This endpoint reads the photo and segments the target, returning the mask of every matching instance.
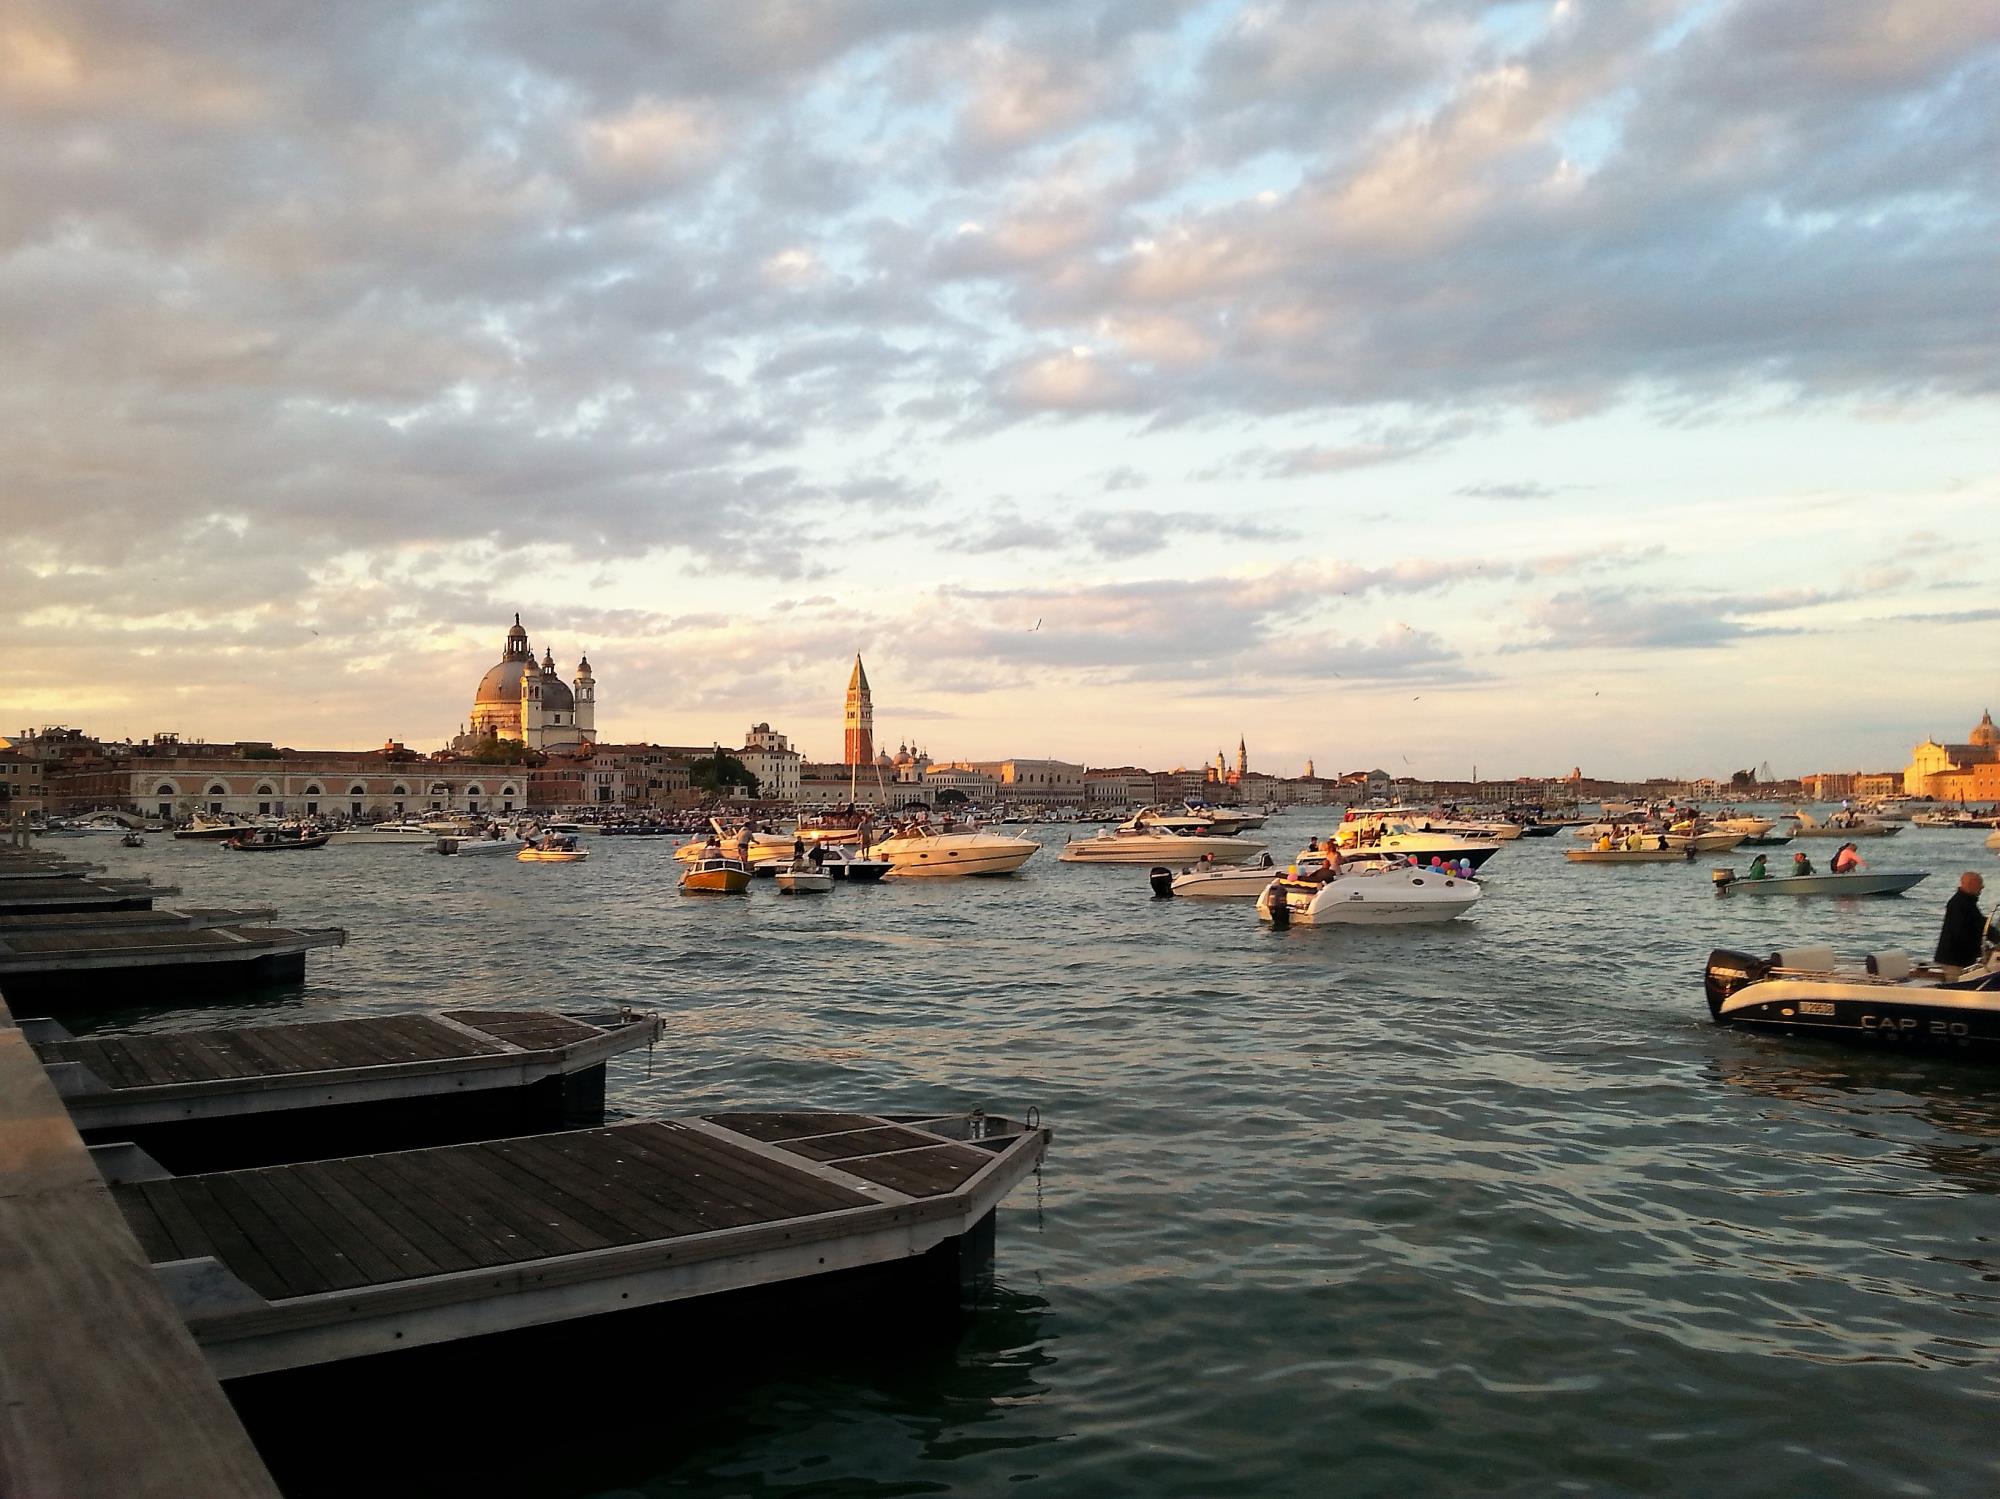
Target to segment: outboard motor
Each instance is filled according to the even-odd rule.
[[[1733,868],[1720,867],[1711,871],[1711,878],[1714,890],[1718,894],[1725,894],[1736,878]]]
[[[1269,923],[1274,930],[1283,930],[1289,928],[1291,915],[1285,891],[1275,880],[1267,889],[1265,899],[1268,909]]]
[[[1704,974],[1704,987],[1712,1019],[1720,1020],[1720,1009],[1726,999],[1743,988],[1768,976],[1772,966],[1771,960],[1736,950],[1716,949],[1711,951]]]
[[[1162,866],[1155,866],[1150,870],[1149,881],[1156,897],[1170,897],[1174,895],[1173,884],[1174,874],[1169,868]]]

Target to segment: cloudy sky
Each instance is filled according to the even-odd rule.
[[[320,745],[436,744],[456,730],[515,610],[568,669],[589,648],[607,737],[730,743],[761,718],[831,758],[851,653],[868,658],[880,736],[955,755],[1191,763],[1246,734],[1258,766],[1623,774],[1896,765],[1924,732],[1958,737],[2000,692],[2000,4],[1992,0],[1326,0],[773,0],[258,3],[0,2],[0,629],[0,732],[35,721]]]

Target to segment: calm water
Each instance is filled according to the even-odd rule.
[[[1488,866],[1489,897],[1474,918],[1436,930],[1264,930],[1246,904],[1151,900],[1142,868],[1075,868],[1042,854],[1016,880],[899,884],[783,899],[765,882],[740,901],[679,898],[665,840],[597,840],[587,866],[532,866],[379,847],[252,861],[198,844],[89,852],[185,884],[188,901],[271,897],[294,920],[348,925],[348,948],[314,956],[309,986],[255,1005],[113,1017],[136,1028],[370,1013],[448,1002],[564,1006],[628,1002],[669,1015],[667,1044],[612,1064],[613,1109],[633,1113],[772,1103],[910,1111],[1039,1106],[1057,1134],[1045,1168],[1000,1210],[997,1296],[953,1348],[782,1366],[738,1383],[614,1467],[499,1489],[540,1494],[791,1495],[1989,1494],[2000,1486],[2000,1075],[1950,1061],[1898,1061],[1715,1030],[1698,979],[1707,948],[1827,941],[1846,951],[1929,946],[1957,870],[1997,867],[1978,834],[1909,830],[1866,851],[1874,865],[1935,871],[1910,898],[1854,902],[1716,899],[1704,859],[1689,867],[1570,867],[1564,838],[1511,844]],[[1282,857],[1329,822],[1292,813],[1264,833]],[[397,1466],[421,1492],[495,1492],[430,1478],[418,1457]],[[644,1378],[620,1372],[619,1401],[644,1407]]]

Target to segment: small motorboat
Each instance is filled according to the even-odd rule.
[[[1718,868],[1712,872],[1712,880],[1717,894],[1737,892],[1762,895],[1823,895],[1856,897],[1901,894],[1929,877],[1927,871],[1859,871],[1843,873],[1775,874],[1762,878],[1738,877],[1731,868]]]
[[[197,811],[186,826],[176,829],[172,835],[176,840],[219,841],[235,838],[254,830],[251,825],[229,815],[215,816]]]
[[[1155,895],[1162,897],[1182,896],[1192,898],[1255,898],[1261,895],[1280,872],[1267,856],[1261,864],[1241,866],[1215,864],[1187,866],[1178,872],[1166,866],[1154,866],[1148,876]]]
[[[1792,836],[1804,838],[1826,837],[1848,839],[1867,837],[1887,837],[1900,833],[1902,825],[1870,819],[1851,813],[1835,814],[1828,822],[1822,823],[1809,813],[1800,810],[1785,815],[1796,823]]]
[[[1565,850],[1565,858],[1572,863],[1634,864],[1679,863],[1691,862],[1695,851],[1690,848],[1673,848],[1643,847],[1636,849],[1621,848],[1603,849],[1590,848]]]
[[[870,859],[890,862],[892,876],[898,879],[921,877],[996,877],[1014,874],[1043,847],[1036,841],[985,830],[933,831],[921,825],[900,829],[865,850]]]
[[[302,830],[281,828],[262,828],[239,831],[238,836],[223,840],[221,846],[232,851],[298,851],[322,848],[328,841],[327,833],[306,833]]]
[[[1664,837],[1669,849],[1684,849],[1696,853],[1724,852],[1739,846],[1748,835],[1736,830],[1713,829],[1688,832],[1668,832]]]
[[[680,882],[682,893],[745,893],[751,881],[750,869],[742,860],[723,855],[704,856],[690,862]]]
[[[1948,981],[1945,971],[1899,951],[1877,952],[1855,965],[1840,965],[1831,947],[1792,949],[1762,957],[1731,949],[1712,950],[1703,976],[1706,997],[1714,1022],[1903,1049],[1940,1049],[1992,1059],[2000,1057],[2000,953],[1989,945],[1979,962]]]
[[[1155,863],[1161,860],[1211,858],[1217,863],[1242,864],[1266,852],[1268,845],[1259,841],[1210,831],[1211,824],[1203,817],[1170,815],[1150,808],[1115,828],[1101,829],[1091,836],[1067,841],[1058,857],[1061,863]]]
[[[146,846],[145,838],[138,833],[129,831],[120,838],[120,845],[127,848],[142,848]]]
[[[403,823],[384,823],[338,829],[330,834],[331,846],[340,847],[356,845],[397,844],[429,848],[436,847],[440,836],[421,823],[407,822]]]
[[[782,894],[830,893],[833,887],[833,876],[822,869],[814,866],[810,860],[799,861],[795,860],[779,870],[775,877],[778,889]]]
[[[1293,923],[1370,925],[1440,924],[1462,916],[1485,894],[1475,878],[1404,864],[1367,868],[1321,880],[1283,876],[1271,881],[1256,903],[1259,918],[1280,929]]]
[[[1740,842],[1739,847],[1779,847],[1788,845],[1792,840],[1790,835],[1771,832],[1747,835]]]
[[[441,835],[436,837],[436,852],[457,857],[496,857],[516,855],[532,841],[518,832],[501,829],[495,824],[482,833],[459,836]]]
[[[573,836],[550,832],[521,846],[516,856],[518,862],[576,863],[589,858],[589,850],[580,847]]]

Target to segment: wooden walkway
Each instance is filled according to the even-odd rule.
[[[1048,1132],[995,1119],[959,1119],[900,1124],[877,1116],[792,1112],[646,1121],[588,1130],[250,1170],[147,1179],[144,1167],[114,1189],[119,1205],[182,1308],[213,1366],[226,1379],[911,1258],[973,1229],[1041,1158]]]
[[[135,1138],[157,1153],[168,1131],[133,1137],[118,1132],[331,1109],[325,1134],[331,1142],[351,1137],[355,1106],[392,1106],[534,1088],[536,1084],[597,1070],[595,1119],[601,1119],[602,1068],[609,1057],[645,1044],[656,1036],[653,1021],[633,1020],[602,1027],[550,1012],[461,1010],[435,1015],[398,1015],[137,1035],[72,1037],[52,1020],[22,1022],[78,1126],[94,1139]],[[558,1093],[544,1128],[561,1128],[563,1099]],[[264,1138],[250,1127],[232,1137],[253,1148]],[[420,1132],[400,1143],[428,1143]],[[352,1154],[351,1146],[318,1153]]]
[[[276,1499],[277,1491],[184,1324],[168,1300],[25,1038],[0,1008],[0,1348],[0,1494],[31,1499],[97,1499],[108,1494],[143,1499]]]
[[[0,915],[0,938],[12,933],[59,932],[133,931],[156,927],[202,927],[267,922],[276,916],[276,907],[239,907],[231,908],[179,906],[136,910],[102,909],[70,912]]]
[[[284,982],[303,977],[306,953],[316,948],[345,945],[347,933],[341,928],[297,928],[274,926],[230,925],[198,927],[142,927],[135,930],[18,930],[0,934],[0,989],[16,1007],[50,1007],[81,1001],[92,1006],[158,999],[186,1000],[189,985],[219,990],[233,983]]]
[[[180,893],[178,886],[156,885],[144,880],[112,880],[39,875],[0,882],[0,915],[83,911],[99,909],[145,910],[151,907],[154,899]]]

